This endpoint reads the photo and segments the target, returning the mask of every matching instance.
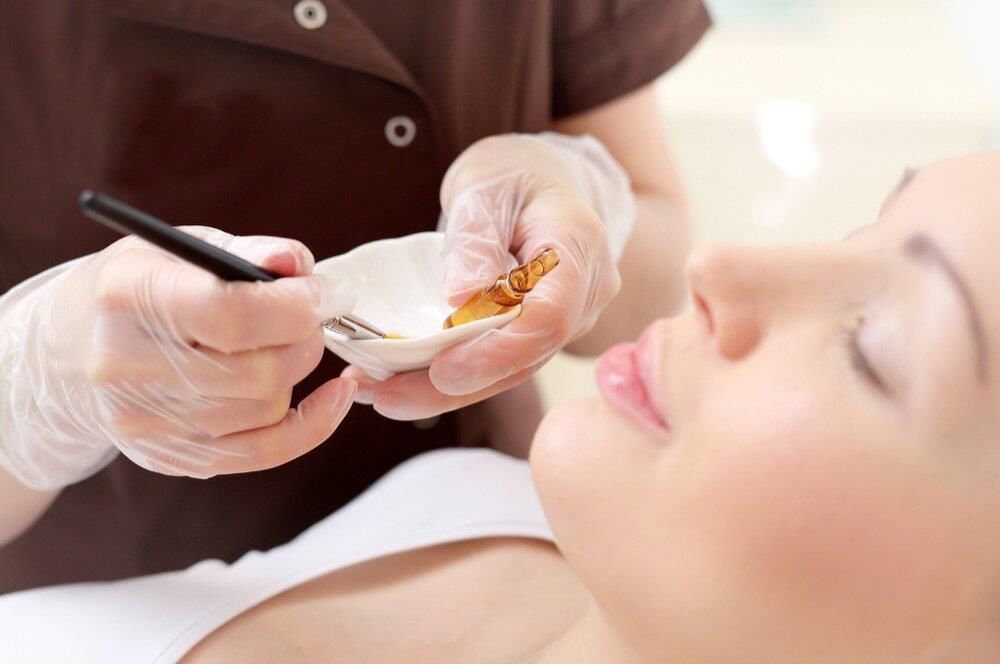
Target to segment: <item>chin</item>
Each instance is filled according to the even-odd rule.
[[[580,563],[601,551],[595,551],[591,539],[603,531],[604,516],[593,506],[607,503],[605,497],[610,489],[607,475],[601,472],[601,465],[612,453],[606,426],[607,407],[599,396],[562,403],[545,416],[534,437],[529,458],[534,482],[545,514],[561,552],[573,568],[579,573]]]
[[[537,481],[541,480],[547,486],[550,480],[557,484],[589,473],[591,464],[605,461],[615,453],[613,442],[622,435],[620,417],[613,412],[601,397],[595,396],[562,403],[549,411],[543,419],[535,434],[531,447],[530,460]]]
[[[534,480],[544,510],[560,547],[569,559],[598,552],[605,545],[602,541],[622,523],[628,522],[642,504],[640,495],[649,484],[647,476],[655,465],[655,452],[641,428],[613,409],[600,397],[590,397],[559,405],[544,418],[533,440],[530,461]]]
[[[561,485],[572,481],[573,477],[584,471],[580,467],[581,458],[587,455],[585,449],[590,443],[586,422],[592,415],[593,409],[599,405],[596,398],[586,398],[562,403],[549,411],[542,420],[533,438],[529,459],[536,485],[543,497],[550,492],[566,490]]]

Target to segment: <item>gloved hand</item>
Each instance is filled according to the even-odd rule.
[[[269,237],[235,237],[211,228],[184,229],[259,265],[289,277],[267,283],[225,282],[134,237],[122,239],[101,252],[58,267],[29,280],[0,297],[0,465],[29,487],[45,491],[74,483],[100,470],[120,451],[142,467],[159,473],[205,478],[218,474],[253,471],[280,465],[312,449],[330,435],[349,409],[357,385],[348,379],[333,379],[316,390],[293,409],[289,409],[292,387],[316,367],[324,351],[320,321],[353,308],[353,291],[313,272],[313,256],[300,242]]]
[[[616,261],[624,251],[634,222],[635,202],[627,175],[596,139],[547,133],[538,135],[508,135],[485,139],[468,148],[447,171],[441,191],[445,239],[444,288],[452,305],[460,305],[472,294],[518,263],[530,260],[546,248],[554,248],[561,258],[558,266],[526,297],[521,315],[514,321],[440,353],[427,371],[410,372],[379,382],[350,366],[342,374],[359,381],[358,401],[372,403],[377,411],[393,419],[420,419],[479,401],[524,381],[569,342],[587,332],[621,286]]]

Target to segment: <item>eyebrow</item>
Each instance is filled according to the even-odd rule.
[[[879,211],[879,217],[882,214],[892,201],[896,199],[911,183],[918,172],[916,168],[911,167],[907,167],[904,172],[900,180],[887,196],[882,205]]]
[[[907,239],[903,246],[904,254],[921,264],[938,268],[955,290],[965,307],[968,326],[975,348],[977,378],[980,384],[986,384],[988,375],[988,350],[982,321],[967,283],[960,275],[939,245],[928,236],[923,234],[917,234]]]

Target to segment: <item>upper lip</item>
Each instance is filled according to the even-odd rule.
[[[668,429],[670,429],[670,422],[667,416],[656,377],[660,375],[660,368],[662,344],[656,344],[656,322],[645,329],[637,341],[634,349],[636,366],[639,379],[646,394],[651,407]]]

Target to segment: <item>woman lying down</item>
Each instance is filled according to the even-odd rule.
[[[616,347],[602,358],[597,376],[604,396],[563,406],[550,414],[535,437],[530,465],[483,450],[438,450],[400,466],[352,504],[316,525],[290,544],[228,564],[210,560],[181,572],[117,582],[29,591],[0,599],[0,644],[6,661],[185,662],[529,662],[838,663],[1000,662],[1000,450],[997,365],[1000,346],[1000,151],[936,164],[906,176],[887,201],[878,221],[832,247],[707,249],[691,257],[689,275],[695,308],[686,316],[654,323],[635,345]]]

